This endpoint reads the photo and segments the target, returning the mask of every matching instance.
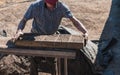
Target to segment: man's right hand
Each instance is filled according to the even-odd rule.
[[[88,33],[87,33],[83,34],[83,35],[85,43],[85,47],[88,41]]]
[[[14,43],[22,34],[23,36],[23,32],[20,30],[19,29],[13,37],[12,40]]]

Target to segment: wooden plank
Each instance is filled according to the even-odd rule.
[[[27,40],[21,39],[23,40],[17,40],[15,43],[16,46],[29,47],[39,47],[54,48],[60,48],[75,49],[80,49],[84,47],[84,38],[82,36],[78,35],[73,35],[64,34],[60,35],[42,35],[33,37],[36,39],[34,40]],[[28,36],[28,38],[30,37],[32,36]],[[42,39],[39,39],[40,38]]]
[[[68,42],[71,36],[72,35],[59,35],[58,39],[55,41],[55,46],[54,44],[55,48],[70,48],[70,44]],[[72,46],[72,48],[73,48],[73,47]]]
[[[75,51],[65,51],[67,50],[62,51],[58,50],[59,51],[47,50],[41,50],[27,49],[13,48],[0,48],[0,53],[11,54],[19,55],[30,56],[36,56],[49,57],[55,57],[62,58],[66,57],[69,58],[74,59],[76,55]]]
[[[10,43],[12,42],[8,40],[12,39],[7,37],[1,38],[0,36],[0,42],[1,40],[0,47],[0,53],[9,54],[21,55],[26,56],[37,56],[48,57],[63,58],[75,59],[76,55],[76,52],[75,51],[65,50],[59,50],[61,49],[54,51],[56,50],[43,50],[39,49],[41,50],[29,49],[25,49],[15,48],[14,44],[12,43]],[[60,68],[60,67],[59,65],[59,70],[62,70]],[[62,72],[60,71],[59,71],[59,73]],[[23,43],[24,45],[26,44],[24,43]],[[67,69],[64,70],[67,71]],[[32,44],[31,42],[30,44]],[[59,61],[60,62],[60,58]],[[58,64],[60,65],[60,63]],[[65,74],[67,74],[66,72]],[[46,40],[46,37],[45,38]]]
[[[80,43],[82,39],[83,42],[83,37],[76,35],[70,37],[72,38],[68,41],[70,42],[73,42]]]
[[[45,39],[47,37],[45,36],[40,36],[38,37],[39,36],[35,37],[35,42],[36,41],[39,41],[37,40],[36,39],[40,39],[41,41]]]
[[[30,50],[24,49],[12,48],[15,47],[14,43],[12,43],[8,40],[11,40],[11,37],[0,37],[0,53],[13,54],[21,55],[36,56],[45,56],[50,57],[48,56],[52,57],[56,57],[54,56],[59,57],[71,57],[69,58],[74,57],[75,57],[75,53],[74,52],[70,52],[66,50],[62,51],[52,51],[42,50],[38,50],[30,49],[32,50],[28,49]],[[28,42],[31,42],[30,45],[34,44],[32,45],[35,46],[36,46],[37,43],[38,45],[41,43],[37,42],[36,43],[35,45],[34,43],[30,41]],[[21,44],[26,45],[26,41],[25,41]],[[49,43],[48,44],[49,46]]]
[[[64,75],[68,75],[68,67],[67,58],[64,58]]]
[[[42,41],[46,40],[44,41],[54,41],[58,39],[59,35],[49,35],[49,38],[47,35],[46,38],[43,40]],[[40,41],[41,41],[41,40],[40,39]]]
[[[58,42],[62,42],[60,43],[64,42],[68,42],[70,38],[70,36],[73,36],[71,35],[59,35],[59,38],[55,41]]]

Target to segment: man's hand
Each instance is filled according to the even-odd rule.
[[[88,41],[88,33],[87,33],[83,34],[83,35],[85,43],[85,47]]]
[[[88,33],[84,33],[86,34],[83,34],[83,37],[88,38]]]
[[[14,42],[22,35],[23,35],[23,32],[20,30],[18,30],[12,39],[13,43]]]

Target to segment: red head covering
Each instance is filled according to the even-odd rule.
[[[58,0],[45,0],[45,2],[51,4],[51,5],[55,5],[56,4]]]

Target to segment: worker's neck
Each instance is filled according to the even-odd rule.
[[[55,5],[52,5],[47,3],[45,4],[47,8],[48,9],[52,11],[55,7]]]

